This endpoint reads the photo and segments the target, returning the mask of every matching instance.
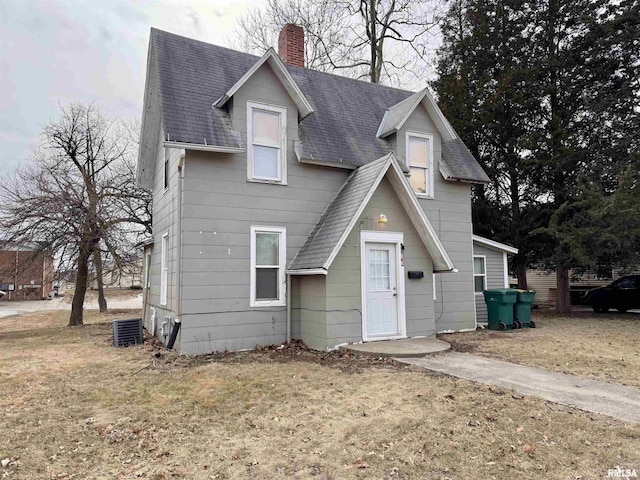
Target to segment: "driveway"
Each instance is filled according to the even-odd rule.
[[[62,310],[71,311],[71,303],[66,301],[63,297],[47,300],[17,301],[0,301],[0,319],[10,316],[50,310]],[[110,309],[135,309],[142,308],[142,293],[132,297],[111,299],[107,298],[108,305]],[[98,309],[97,301],[90,301],[86,300],[84,306],[84,310],[94,309]]]
[[[490,385],[512,389],[522,394],[531,395],[553,402],[591,412],[610,416],[627,422],[640,423],[640,389],[621,385],[612,384],[532,367],[528,367],[466,353],[451,352],[443,355],[423,358],[396,358],[397,361],[421,367],[452,376]]]

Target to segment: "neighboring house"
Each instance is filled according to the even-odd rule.
[[[587,272],[582,274],[576,274],[570,271],[569,276],[570,295],[572,304],[582,304],[586,292],[594,288],[605,286],[611,283],[615,280],[625,275],[640,274],[640,269],[637,268],[624,270],[618,267],[613,268],[606,275]],[[536,303],[554,305],[557,300],[557,279],[556,272],[539,269],[527,270],[527,285],[529,289],[536,291]]]
[[[509,288],[509,282],[508,255],[514,255],[518,253],[518,249],[477,235],[473,235],[474,275],[474,285],[477,323],[484,324],[488,322],[487,311],[487,307],[484,298],[483,291],[488,289],[503,288]]]
[[[41,300],[49,295],[53,288],[53,259],[52,255],[38,251],[38,247],[27,245],[6,246],[0,252],[0,290],[6,293],[2,301],[17,300]]]
[[[104,288],[119,288],[140,289],[143,285],[143,258],[137,258],[127,265],[120,268],[112,262],[106,262],[103,266],[103,284]],[[91,279],[89,287],[94,290],[98,288],[95,270],[92,268],[90,272]]]
[[[178,318],[182,326],[176,344],[182,353],[190,354],[247,349],[297,338],[322,351],[344,343],[433,335],[437,332],[471,330],[476,327],[471,209],[471,185],[490,181],[437,106],[429,91],[409,92],[303,68],[303,31],[289,24],[280,33],[279,56],[272,49],[258,57],[152,29],[149,47],[137,182],[153,191],[153,241],[145,247],[145,326],[165,341]]]

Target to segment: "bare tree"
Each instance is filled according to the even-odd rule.
[[[437,34],[437,18],[441,10],[442,0],[322,0],[311,2],[303,0],[268,0],[264,8],[255,8],[239,20],[237,47],[252,53],[261,54],[266,48],[276,46],[279,32],[284,24],[293,23],[305,29],[305,57],[307,66],[316,70],[339,73],[353,78],[366,79],[374,83],[387,83],[395,85],[422,82],[433,59],[434,53],[434,38]]]
[[[81,325],[83,321],[83,306],[88,283],[89,263],[93,259],[98,269],[102,263],[101,253],[103,248],[118,262],[123,262],[139,235],[147,231],[150,220],[145,215],[149,210],[149,193],[136,187],[133,172],[132,143],[117,121],[106,119],[91,105],[73,104],[62,109],[60,118],[47,124],[42,131],[42,143],[28,162],[4,180],[0,186],[0,226],[6,233],[6,241],[16,243],[35,241],[44,248],[55,252],[60,270],[68,270],[75,264],[76,282],[69,325]]]

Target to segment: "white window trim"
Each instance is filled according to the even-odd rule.
[[[250,255],[250,307],[263,307],[286,306],[286,279],[285,275],[286,257],[286,227],[260,226],[251,226]],[[279,258],[278,281],[279,286],[278,290],[279,300],[256,300],[256,233],[276,233],[280,234],[279,245]]]
[[[487,264],[485,255],[474,255],[473,258],[474,262],[472,267],[473,269],[473,277],[474,281],[473,283],[474,295],[483,295],[483,292],[475,292],[475,277],[483,277],[483,281],[484,289],[485,291],[487,288]],[[484,267],[484,274],[475,274],[475,259],[480,257],[483,261]]]
[[[161,238],[161,266],[160,293],[160,303],[163,307],[167,305],[168,295],[168,255],[169,247],[168,232],[165,232]]]
[[[434,199],[434,158],[433,135],[431,134],[411,131],[406,131],[405,148],[406,150],[405,155],[407,167],[411,168],[409,157],[409,141],[410,137],[416,137],[426,139],[428,140],[428,148],[427,153],[428,157],[427,162],[428,166],[424,169],[428,170],[426,177],[427,186],[427,193],[425,194],[414,192],[418,198]],[[414,165],[413,168],[423,168],[425,167]]]
[[[361,299],[362,321],[362,333],[363,341],[387,340],[407,338],[406,317],[405,276],[404,262],[402,260],[402,246],[404,242],[404,234],[401,232],[386,232],[362,230],[360,236],[360,255]],[[395,244],[396,254],[396,271],[398,320],[398,324],[399,330],[398,335],[386,337],[369,337],[367,330],[367,281],[365,273],[367,268],[365,251],[366,247],[366,243],[382,243]]]
[[[286,108],[277,106],[247,101],[247,180],[253,182],[287,185],[287,163],[286,118],[287,112]],[[253,177],[253,109],[268,111],[280,114],[280,141],[279,164],[279,179],[273,179],[257,177]]]
[[[168,171],[170,168],[170,152],[168,148],[164,148],[164,153],[162,169],[163,173],[162,175],[163,187],[162,191],[164,195],[169,189],[169,178]]]
[[[151,253],[146,253],[145,256],[145,261],[144,266],[145,270],[144,275],[144,288],[150,288],[151,282],[150,274],[151,262]]]

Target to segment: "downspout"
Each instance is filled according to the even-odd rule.
[[[181,153],[178,165],[178,212],[177,227],[178,231],[177,240],[178,243],[177,248],[178,252],[177,265],[178,274],[177,278],[178,284],[178,301],[177,316],[180,317],[182,312],[182,267],[181,269],[182,261],[182,228],[183,206],[183,183],[185,163],[185,153],[184,149]]]
[[[177,259],[177,269],[178,297],[175,322],[173,328],[169,342],[167,346],[170,350],[173,348],[182,320],[182,260],[183,253],[182,248],[182,240],[183,194],[183,183],[186,155],[184,150],[181,151],[178,166],[178,193],[177,197],[178,203],[177,209],[178,213],[177,226],[177,250],[178,254]]]
[[[291,275],[287,273],[286,276],[286,302],[287,306],[286,313],[286,342],[289,343],[291,342],[291,296],[292,298],[291,291]]]

